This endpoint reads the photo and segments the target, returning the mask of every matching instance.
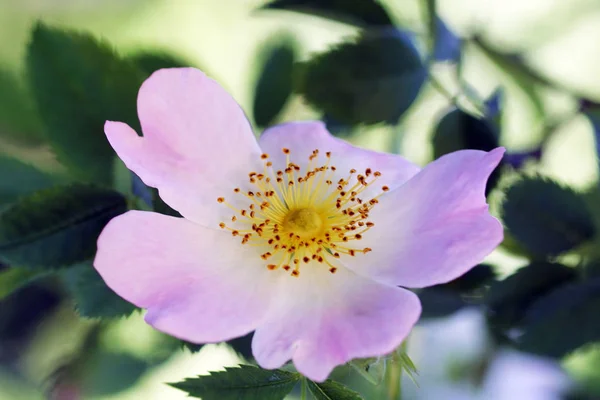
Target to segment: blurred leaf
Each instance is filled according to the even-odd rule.
[[[447,288],[437,288],[429,287],[421,290],[417,293],[422,306],[422,310],[421,319],[438,318],[446,317],[454,313],[468,305],[459,293]]]
[[[132,62],[148,75],[160,69],[167,68],[177,68],[190,66],[190,63],[180,57],[164,51],[157,51],[147,50],[139,52],[128,57],[127,60]]]
[[[433,287],[443,287],[457,291],[461,293],[469,292],[480,288],[484,285],[491,283],[496,277],[496,273],[491,265],[485,264],[479,264],[471,269],[461,276],[445,284],[437,285]]]
[[[293,91],[292,80],[294,65],[296,58],[296,42],[291,38],[285,36],[267,47],[267,54],[262,58],[266,60],[263,66],[259,77],[256,84],[253,106],[253,117],[256,125],[263,127],[270,125],[282,110]]]
[[[273,0],[261,7],[262,9],[273,10],[287,10],[325,18],[340,22],[356,25],[360,27],[377,26],[392,26],[393,23],[384,7],[376,0]]]
[[[135,385],[140,378],[147,370],[149,366],[147,362],[128,354],[97,351],[88,361],[89,369],[85,371],[85,375],[82,385],[87,396],[106,396],[115,394],[131,388]]]
[[[498,139],[498,133],[492,124],[487,120],[473,116],[459,109],[454,108],[440,119],[435,129],[432,142],[435,159],[452,152],[465,149],[471,149],[489,151],[499,146]],[[500,177],[500,168],[496,168],[489,178],[486,187],[486,194],[490,192],[496,185]]]
[[[126,200],[122,195],[114,191],[83,184],[74,184],[42,190],[22,198],[0,214],[0,256],[10,264],[21,266],[54,268],[71,265],[89,258],[95,254],[97,238],[104,227],[111,219],[127,210]]]
[[[405,35],[397,31],[388,30],[386,32],[363,34],[354,42],[343,43],[323,53],[315,55],[312,59],[304,63],[300,69],[295,88],[311,105],[343,124],[374,124],[382,122],[395,124],[416,99],[427,74],[415,48]]]
[[[254,332],[249,333],[249,334],[227,341],[227,344],[240,356],[246,360],[253,360],[253,357],[251,345],[254,333]]]
[[[181,382],[169,384],[172,386],[188,393],[189,396],[202,398],[204,400],[282,400],[293,388],[301,377],[299,373],[293,373],[280,370],[264,370],[257,367],[246,365],[240,365],[239,368],[227,368],[222,372],[212,372],[208,375],[195,378],[188,378]]]
[[[17,290],[40,278],[48,275],[48,271],[42,270],[31,270],[20,268],[7,268],[0,271],[0,300],[2,300]]]
[[[488,310],[488,315],[493,327],[502,330],[506,330],[520,323],[528,307],[539,298],[558,287],[574,281],[577,276],[577,272],[574,268],[570,268],[560,264],[545,262],[535,262],[520,269],[512,275],[501,281],[494,282],[490,287],[485,300]]]
[[[308,387],[310,391],[314,396],[316,400],[362,400],[363,398],[360,394],[350,389],[338,382],[331,380],[327,380],[321,383],[318,383],[308,380]]]
[[[0,68],[0,137],[6,137],[16,143],[26,145],[37,145],[43,143],[42,125],[27,87],[20,77],[15,74]]]
[[[136,109],[136,96],[145,75],[132,62],[121,60],[110,47],[85,34],[51,28],[39,23],[34,28],[26,59],[29,80],[45,127],[48,139],[59,159],[79,177],[97,183],[111,184],[114,153],[105,136],[103,127],[106,120],[122,121],[139,130]]]
[[[62,276],[65,283],[75,302],[75,307],[79,315],[86,318],[115,318],[129,316],[137,307],[122,298],[106,285],[102,278],[93,266],[91,262],[85,262],[77,266],[63,271]]]
[[[357,359],[351,360],[348,364],[363,377],[368,381],[374,385],[378,385],[382,383],[385,376],[387,360],[387,357],[370,357],[372,358]]]
[[[596,151],[597,157],[600,161],[600,108],[597,104],[596,107],[586,110],[585,114],[588,119],[592,125],[596,146]]]
[[[433,138],[434,159],[446,154],[463,149],[472,149],[488,151],[498,147],[498,135],[493,125],[486,120],[471,115],[459,109],[454,108],[440,119],[436,127]]]
[[[591,342],[600,340],[600,320],[597,313],[600,308],[600,277],[585,282],[566,285],[537,300],[527,311],[525,319],[524,333],[518,340],[520,349],[526,351],[550,357],[561,357],[578,348]]]
[[[447,61],[448,62],[456,62],[460,59],[461,53],[461,39],[449,29],[442,19],[436,16],[435,21],[436,26],[435,37],[435,41],[433,55],[434,60],[441,62]]]
[[[16,200],[21,196],[32,193],[37,190],[45,189],[50,187],[57,183],[58,179],[45,173],[30,165],[18,160],[0,154],[0,205],[10,203]]]
[[[535,178],[524,178],[508,188],[503,205],[503,220],[511,235],[527,250],[534,254],[542,256],[549,256],[556,255],[575,248],[593,237],[595,233],[595,228],[583,197],[575,192],[552,181],[537,177]]]

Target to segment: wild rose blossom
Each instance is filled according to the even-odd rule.
[[[131,211],[110,221],[99,239],[95,267],[114,292],[147,311],[145,320],[156,329],[190,342],[207,343],[224,341],[255,331],[251,348],[258,364],[267,369],[279,367],[291,359],[300,373],[316,381],[324,381],[333,368],[355,358],[378,356],[392,352],[407,336],[422,311],[417,295],[401,287],[419,288],[451,281],[478,263],[502,241],[502,225],[489,214],[484,194],[487,179],[504,154],[502,147],[489,152],[466,150],[446,155],[422,169],[401,157],[357,148],[330,135],[321,122],[286,123],[266,130],[257,142],[241,108],[218,84],[194,68],[157,70],[139,89],[138,110],[144,136],[140,137],[126,124],[108,121],[104,128],[109,141],[123,162],[148,185],[158,188],[161,198],[184,217],[175,218],[151,212]]]

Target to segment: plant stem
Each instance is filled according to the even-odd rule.
[[[306,378],[302,378],[301,385],[301,400],[308,400],[308,382]]]

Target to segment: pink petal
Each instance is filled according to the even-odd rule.
[[[255,329],[264,317],[268,307],[270,294],[267,288],[274,287],[267,282],[275,276],[265,268],[255,248],[242,245],[224,231],[207,229],[183,219],[170,217],[151,212],[131,211],[112,220],[103,231],[98,241],[98,249],[94,265],[109,287],[125,299],[140,307],[149,309],[145,320],[157,329],[179,338],[197,343],[218,342],[243,335]]]
[[[211,227],[217,227],[222,218],[215,210],[216,198],[230,194],[236,184],[246,181],[249,172],[262,168],[260,161],[260,151],[248,122],[242,110],[232,97],[214,81],[198,70],[192,68],[161,69],[146,80],[140,89],[138,97],[138,111],[144,136],[140,138],[128,125],[108,121],[104,128],[109,141],[121,159],[148,185],[158,188],[161,198],[187,218]]]
[[[383,285],[358,275],[342,267],[332,275],[322,264],[303,264],[299,278],[286,276],[279,287],[266,320],[256,331],[252,345],[254,355],[259,365],[267,369],[278,368],[292,358],[297,370],[314,381],[324,381],[333,368],[355,358],[378,356],[390,353],[404,340],[419,317],[421,309],[419,300],[414,294],[404,289]]]
[[[307,121],[282,124],[268,129],[263,133],[259,140],[259,144],[264,153],[269,154],[275,169],[284,169],[286,164],[286,157],[282,151],[283,147],[291,150],[290,161],[299,165],[305,172],[311,153],[318,148],[320,165],[325,163],[325,152],[331,152],[331,164],[337,168],[336,182],[338,178],[347,178],[350,169],[355,169],[362,175],[368,167],[383,174],[377,183],[377,192],[380,191],[381,186],[386,185],[392,188],[399,186],[416,174],[421,169],[401,156],[368,150],[357,147],[333,136],[328,132],[324,123],[317,121]],[[365,191],[362,196],[368,196],[370,191]]]
[[[344,263],[357,272],[386,283],[410,287],[423,287],[447,282],[460,276],[479,263],[503,240],[503,229],[501,223],[489,214],[484,192],[488,177],[500,161],[504,152],[504,148],[498,148],[488,153],[472,150],[459,151],[442,157],[427,166],[418,174],[401,187],[382,196],[370,214],[370,219],[376,225],[363,235],[360,245],[371,248],[371,252],[343,259]]]

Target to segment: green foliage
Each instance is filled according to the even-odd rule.
[[[86,318],[116,318],[128,316],[137,308],[132,304],[123,299],[107,286],[100,275],[93,266],[91,262],[84,262],[77,266],[67,269],[61,274],[64,282],[70,293],[73,297],[76,309],[79,315]]]
[[[111,184],[114,153],[105,136],[103,128],[106,120],[123,121],[138,129],[136,106],[137,92],[145,76],[134,63],[119,58],[110,47],[86,34],[52,28],[39,23],[34,28],[26,59],[29,82],[43,122],[48,140],[59,159],[79,177],[97,183]]]
[[[87,396],[106,396],[121,392],[135,385],[140,378],[147,370],[149,366],[147,362],[128,354],[107,352],[105,351],[96,351],[85,364],[90,367],[86,371],[82,384]]]
[[[20,268],[7,268],[0,271],[0,301],[10,295],[17,290],[40,278],[48,275],[48,271],[42,270],[31,270]]]
[[[393,24],[385,8],[376,0],[274,0],[262,6],[263,9],[280,10],[287,10],[321,17],[337,21],[356,25],[360,27],[377,26],[391,26]]]
[[[4,69],[0,69],[0,135],[18,144],[27,145],[37,145],[43,142],[42,127],[30,93],[27,87],[20,76]]]
[[[323,53],[318,54],[301,66],[295,88],[312,105],[340,123],[353,125],[362,124],[368,125],[383,122],[394,124],[414,102],[426,77],[427,73],[417,52],[406,36],[396,30],[383,32],[362,34],[356,41],[343,43]]]
[[[512,275],[501,281],[496,281],[491,285],[486,297],[486,303],[488,310],[488,317],[493,328],[502,332],[520,324],[526,311],[535,300],[559,287],[575,280],[577,276],[577,272],[574,268],[570,268],[560,264],[545,262],[535,262],[520,269]]]
[[[34,191],[48,188],[54,185],[58,179],[30,165],[16,159],[0,155],[0,206],[10,203],[16,200],[21,196],[34,192]]]
[[[20,266],[54,268],[70,265],[92,257],[96,250],[96,241],[103,228],[111,219],[127,210],[126,199],[120,194],[114,191],[85,184],[72,184],[42,190],[22,198],[0,214],[0,258],[11,264]]]
[[[211,372],[210,375],[186,379],[182,382],[170,384],[172,386],[186,392],[193,397],[198,397],[204,400],[282,400],[293,388],[302,376],[297,373],[293,373],[280,370],[264,370],[257,367],[246,365],[240,365],[239,368],[227,368],[222,372]]]
[[[319,383],[308,381],[308,388],[317,400],[361,400],[363,399],[359,394],[340,383],[332,380],[326,380],[325,382]]]
[[[589,240],[595,235],[595,228],[589,211],[583,198],[572,190],[559,185],[552,181],[537,177],[535,178],[524,178],[508,188],[502,210],[503,220],[511,235],[524,249],[535,255],[542,256],[552,256],[571,250]]]
[[[524,327],[524,334],[518,339],[519,349],[550,357],[561,357],[586,344],[600,340],[600,321],[597,316],[600,308],[600,277],[584,282],[566,285],[536,300],[526,312]]]
[[[164,51],[143,51],[135,53],[127,59],[132,62],[140,68],[144,72],[149,75],[157,70],[165,68],[172,68],[187,67],[191,65],[184,59]]]
[[[498,134],[493,125],[484,119],[473,116],[459,109],[455,108],[443,116],[439,121],[434,132],[433,141],[434,158],[438,158],[445,154],[464,149],[472,149],[488,151],[498,147]]]
[[[284,37],[275,43],[268,45],[265,54],[263,58],[265,61],[255,87],[255,95],[253,105],[253,117],[256,125],[263,127],[271,124],[282,110],[291,94],[292,94],[292,81],[294,65],[296,58],[296,42],[290,37]]]

